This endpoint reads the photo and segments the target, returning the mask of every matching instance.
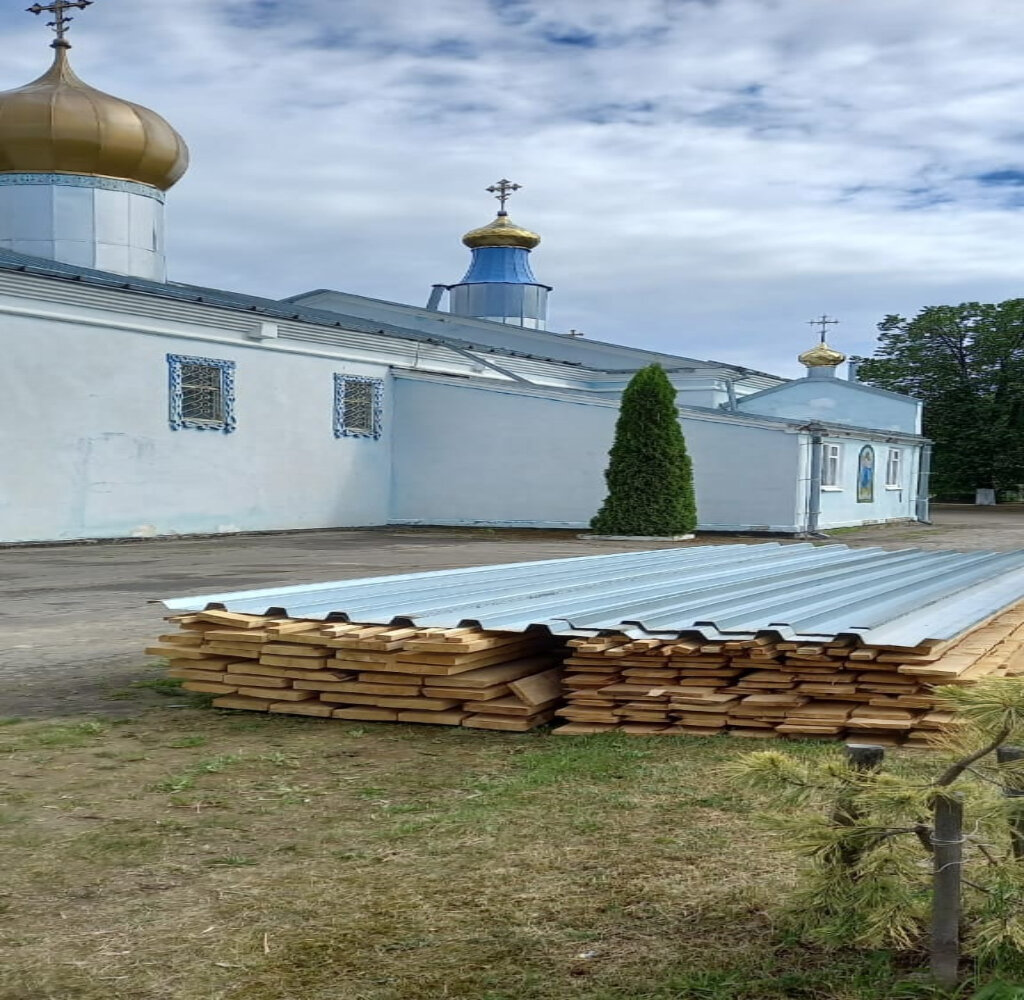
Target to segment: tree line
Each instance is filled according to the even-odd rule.
[[[934,441],[932,493],[941,497],[973,494],[977,490],[1015,491],[1024,481],[1024,298],[992,304],[976,303],[926,307],[912,319],[890,314],[879,325],[879,341],[874,357],[860,360],[859,379],[867,384],[913,396],[924,402],[923,433]]]

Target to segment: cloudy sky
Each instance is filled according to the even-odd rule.
[[[169,0],[99,0],[75,21],[73,65],[89,83],[160,110],[186,137],[194,154],[191,171],[169,196],[171,271],[174,279],[279,297],[322,286],[422,305],[432,283],[458,281],[468,260],[461,233],[488,221],[496,205],[483,189],[504,175],[525,186],[510,206],[512,218],[544,236],[532,260],[539,279],[552,285],[551,328],[795,375],[794,356],[814,339],[806,320],[825,311],[842,320],[830,339],[850,353],[871,353],[877,320],[932,304],[1024,296],[1024,10],[1018,0]],[[49,55],[44,20],[24,13],[25,0],[4,0],[0,12],[3,47],[0,88],[17,86],[38,74]]]

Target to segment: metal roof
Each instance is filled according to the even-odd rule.
[[[0,248],[0,270],[80,283],[87,286],[139,293],[170,300],[199,304],[281,320],[292,320],[316,327],[341,329],[381,337],[459,348],[485,354],[492,354],[601,373],[601,365],[489,344],[485,339],[473,340],[472,335],[489,327],[501,328],[503,336],[510,336],[516,327],[359,296],[338,295],[370,305],[377,304],[383,312],[400,308],[405,315],[405,322],[391,322],[354,312],[350,313],[308,305],[300,300],[317,294],[312,293],[279,300],[248,294],[170,281],[161,282],[134,276],[121,275]],[[592,345],[622,356],[638,358],[636,367],[655,360],[667,365],[678,363],[716,370],[720,368],[756,380],[786,381],[779,377],[729,364],[678,357],[627,346],[588,341]],[[572,340],[553,334],[545,345],[558,353]]]
[[[519,631],[538,625],[560,634],[623,632],[634,637],[670,637],[694,633],[709,639],[750,637],[765,630],[810,641],[845,635],[860,636],[865,643],[908,647],[954,636],[1024,598],[1024,552],[856,549],[841,545],[763,543],[703,546],[508,564],[180,598],[162,602],[172,611],[193,611],[216,607],[238,612],[283,614],[296,618],[349,620],[356,623],[452,627],[473,625],[488,629]]]

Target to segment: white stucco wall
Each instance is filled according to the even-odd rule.
[[[772,389],[738,400],[739,412],[780,417],[805,422],[817,421],[914,434],[921,434],[921,404],[910,397],[874,390],[870,387],[835,378],[806,378],[793,381]]]
[[[618,414],[618,407],[531,395],[512,389],[497,392],[475,384],[406,377],[399,373],[395,380],[395,425],[392,523],[453,524],[538,527],[586,527],[605,497],[604,472]],[[687,419],[682,423],[693,460],[700,526],[709,530],[795,530],[799,471],[798,435],[717,420]]]
[[[819,528],[825,529],[855,526],[862,524],[915,518],[918,474],[921,448],[914,444],[853,437],[824,437],[824,444],[838,444],[840,448],[840,472],[837,486],[822,487]],[[866,445],[873,447],[875,459],[875,473],[872,502],[857,502],[858,461],[861,450]],[[899,488],[889,488],[886,483],[887,456],[889,448],[898,448],[902,454],[902,469]],[[809,470],[809,449],[803,460]]]
[[[389,491],[391,402],[386,367],[251,348],[240,337],[237,346],[7,315],[3,317],[4,364],[0,370],[0,540],[5,542],[370,525],[385,523]],[[171,430],[168,418],[168,353],[236,361],[236,432]],[[384,434],[380,440],[333,437],[333,372],[385,377]]]

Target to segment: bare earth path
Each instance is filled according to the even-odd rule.
[[[57,716],[94,711],[109,714],[132,714],[164,698],[132,685],[156,676],[141,652],[161,630],[162,606],[150,602],[160,598],[408,572],[667,547],[658,544],[581,541],[571,532],[502,532],[384,529],[355,531],[341,530],[275,535],[97,545],[10,548],[0,551],[0,716]],[[838,533],[833,541],[860,546],[996,549],[1024,548],[1024,508],[949,507],[935,513],[935,524],[870,528]],[[708,538],[715,541],[760,541],[756,539]]]

